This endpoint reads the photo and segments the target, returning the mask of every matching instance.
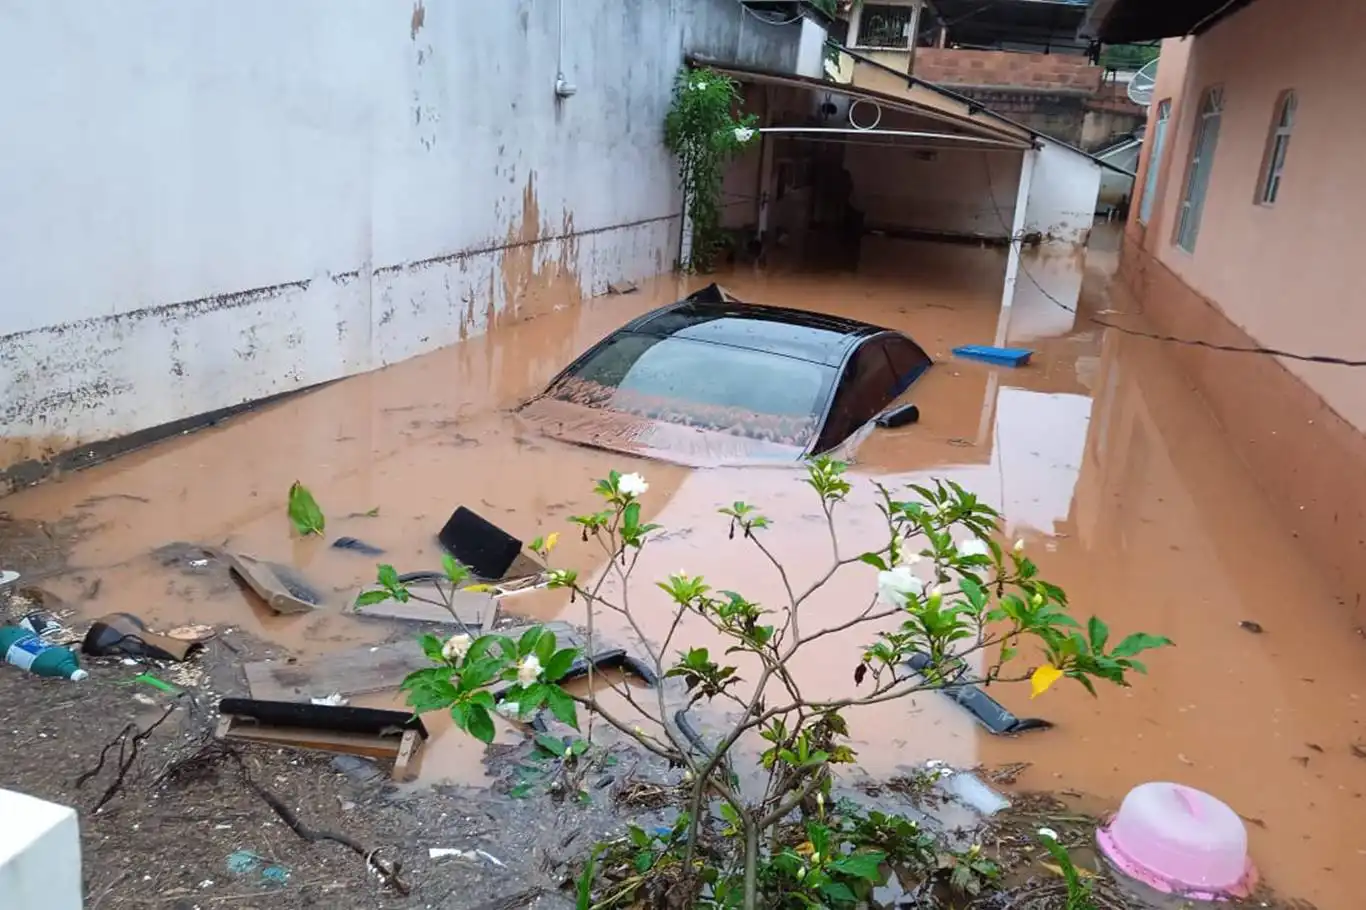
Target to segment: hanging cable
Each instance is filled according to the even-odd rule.
[[[1087,313],[1081,313],[1077,307],[1070,306],[1061,301],[1042,286],[1029,271],[1022,259],[1018,264],[1018,272],[1024,275],[1045,298],[1055,305],[1072,314],[1082,316],[1097,325],[1115,330],[1124,334],[1152,340],[1232,353],[1256,354],[1279,357],[1299,361],[1351,367],[1366,367],[1366,360],[1352,359],[1322,354],[1306,354],[1257,345],[1247,346],[1227,344],[1201,339],[1186,338],[1132,328],[1116,324]],[[1006,231],[1010,245],[1022,244],[1024,235],[1016,236],[996,201],[988,160],[984,152],[982,158],[985,168],[990,201],[995,212]]]
[[[744,0],[735,0],[744,12],[759,21],[765,24],[775,26],[783,26],[792,24],[798,22],[804,17],[800,12],[788,19],[784,20],[777,20],[771,19],[758,11],[750,8]]]

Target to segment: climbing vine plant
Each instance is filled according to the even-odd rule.
[[[684,67],[676,78],[672,103],[665,120],[665,146],[678,158],[680,182],[691,227],[691,242],[679,267],[689,271],[705,271],[711,268],[723,243],[720,213],[724,164],[758,137],[755,115],[735,115],[740,99],[737,83],[727,77],[710,69]]]

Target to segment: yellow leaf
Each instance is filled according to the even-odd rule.
[[[488,592],[494,590],[494,586],[487,584],[478,583],[465,586],[460,590],[471,593],[479,593]]]
[[[806,841],[796,847],[795,852],[803,856],[810,856],[814,851],[814,846],[810,841]]]
[[[552,532],[545,538],[544,545],[544,549],[547,553],[553,550],[557,544],[559,535],[558,532]]]
[[[1063,672],[1048,663],[1037,668],[1031,676],[1031,698],[1035,698],[1047,690],[1059,679],[1063,676]]]

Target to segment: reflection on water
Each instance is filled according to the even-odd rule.
[[[1015,371],[951,358],[952,346],[997,339],[1003,255],[999,251],[870,240],[858,275],[736,272],[719,280],[742,299],[826,310],[902,329],[938,361],[905,397],[918,403],[923,419],[914,426],[872,433],[855,452],[856,493],[837,521],[845,553],[882,543],[870,484],[953,478],[1001,508],[1045,574],[1068,590],[1079,612],[1100,614],[1119,633],[1140,629],[1172,637],[1179,645],[1150,659],[1151,674],[1130,690],[1106,688],[1095,701],[1077,687],[1061,687],[1032,702],[1018,689],[992,688],[1016,714],[1046,716],[1057,728],[1012,739],[989,736],[945,699],[929,694],[851,717],[860,762],[876,775],[935,756],[959,764],[1033,762],[1020,787],[1078,790],[1114,802],[1143,780],[1174,780],[1210,790],[1250,820],[1251,850],[1274,887],[1329,908],[1355,908],[1366,885],[1366,834],[1361,824],[1366,766],[1351,744],[1365,743],[1366,645],[1335,606],[1310,557],[1278,526],[1221,434],[1154,342],[1102,333],[1086,319],[1052,313],[1023,293],[1002,336],[1036,350],[1030,366]],[[523,433],[509,413],[578,353],[619,324],[684,293],[669,280],[504,327],[478,339],[334,386],[6,499],[4,508],[20,518],[84,515],[94,530],[73,555],[73,564],[104,581],[88,611],[129,610],[166,625],[192,621],[231,624],[306,654],[393,635],[394,626],[339,614],[357,584],[373,575],[373,561],[290,536],[283,496],[295,478],[308,483],[327,512],[329,535],[353,535],[387,549],[386,559],[403,568],[435,567],[439,556],[433,536],[455,506],[464,503],[525,539],[563,527],[568,516],[591,509],[590,482],[613,467],[644,472],[650,482],[645,518],[668,529],[637,567],[643,582],[682,569],[776,607],[783,587],[743,540],[729,540],[717,507],[740,498],[758,504],[775,523],[766,540],[800,585],[819,576],[831,555],[818,506],[796,472],[783,467],[690,469],[577,447]],[[233,587],[168,572],[147,552],[174,539],[230,545],[295,565],[329,595],[333,607],[303,618],[265,616]],[[855,692],[852,673],[865,634],[855,630],[814,644],[797,669],[803,690],[826,697]],[[812,624],[834,622],[863,608],[874,592],[871,569],[850,565],[802,609]],[[632,600],[646,634],[658,640],[671,617],[662,595],[641,584]],[[545,590],[517,598],[517,610],[581,621],[581,606]],[[474,753],[459,745],[453,757],[429,756],[426,774],[481,780]],[[556,555],[590,575],[602,557],[568,533]],[[1080,301],[1082,314],[1104,307],[1093,252]],[[1041,284],[1080,283],[1082,263],[1042,265]],[[712,643],[706,629],[687,628],[688,644]],[[78,598],[80,585],[56,577],[59,592]],[[607,635],[625,640],[627,630],[604,618]],[[1261,636],[1239,628],[1241,619],[1261,623]]]

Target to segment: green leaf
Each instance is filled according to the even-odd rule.
[[[882,571],[887,571],[887,566],[884,560],[876,553],[868,552],[858,556],[859,560]]]
[[[356,609],[363,608],[390,600],[392,596],[389,591],[382,589],[363,591],[357,598],[355,604]]]
[[[447,552],[443,557],[443,569],[454,587],[459,587],[471,577],[471,571]]]
[[[880,867],[887,855],[879,850],[871,852],[857,853],[838,859],[828,865],[830,870],[841,874],[874,882],[880,881],[881,876]]]
[[[1093,653],[1102,653],[1109,636],[1108,626],[1098,617],[1092,615],[1088,624],[1088,634],[1090,638]]]
[[[592,886],[595,878],[597,858],[605,847],[597,844],[593,849],[576,883],[576,897],[575,910],[591,910],[592,904]]]
[[[443,643],[439,638],[434,635],[428,633],[422,635],[419,640],[425,656],[431,661],[441,663],[446,663],[442,653],[443,647]]]
[[[465,700],[467,703],[480,705],[490,711],[496,710],[496,701],[493,694],[488,689],[480,689],[468,694]]]
[[[1121,658],[1134,656],[1146,650],[1175,645],[1172,641],[1165,637],[1139,632],[1129,635],[1120,642],[1110,654],[1114,657]]]
[[[571,668],[577,655],[577,648],[565,648],[556,652],[543,662],[543,678],[548,682],[556,682],[563,678]]]
[[[525,631],[520,638],[517,647],[517,653],[519,657],[525,657],[534,652],[536,644],[543,632],[542,627],[538,626],[533,626]]]
[[[379,584],[388,589],[392,590],[400,585],[398,574],[394,567],[388,564],[380,564],[377,569],[377,576]]]
[[[314,534],[322,535],[325,527],[325,517],[310,491],[297,480],[289,488],[287,512],[289,519],[297,533],[303,536]]]
[[[541,664],[543,671],[545,666],[550,660],[555,651],[556,641],[556,637],[553,632],[545,630],[537,640],[534,650],[536,656]]]
[[[565,746],[564,742],[557,737],[552,736],[548,734],[538,734],[533,738],[537,747],[547,752],[552,756],[556,758],[561,758],[564,752]]]
[[[468,732],[477,739],[486,744],[492,743],[496,733],[495,727],[490,713],[483,705],[470,703],[466,709],[468,723],[467,728]]]
[[[577,711],[577,704],[566,692],[557,686],[550,685],[546,687],[546,697],[547,705],[552,715],[561,722],[578,730]]]
[[[638,529],[640,524],[641,505],[637,502],[633,501],[627,505],[623,511],[623,528],[628,534]]]
[[[839,882],[831,882],[821,885],[820,890],[821,894],[828,900],[849,903],[857,903],[857,896],[846,884]]]

